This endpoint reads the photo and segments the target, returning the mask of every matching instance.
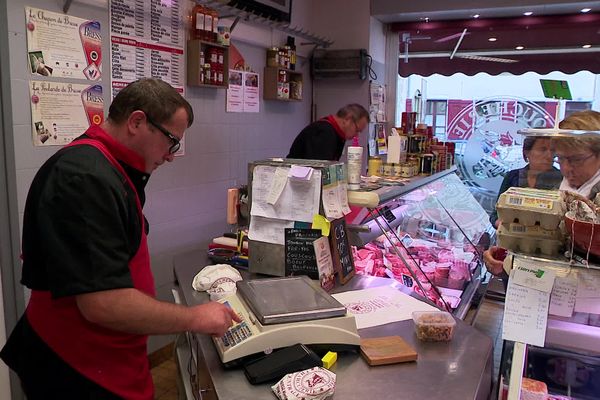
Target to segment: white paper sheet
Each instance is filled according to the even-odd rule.
[[[294,228],[294,221],[280,220],[253,216],[251,218],[248,237],[252,240],[283,245],[284,245],[285,232],[284,228]]]
[[[401,138],[398,136],[394,136],[392,135],[388,137],[388,144],[387,163],[393,163],[398,164],[400,161],[400,154]]]
[[[271,205],[275,205],[275,204],[280,197],[287,183],[288,177],[288,168],[276,168],[273,181],[271,188],[267,197],[267,203]]]
[[[550,293],[545,292],[519,285],[512,282],[513,272],[511,274],[505,300],[505,307],[503,319],[502,336],[503,340],[509,340],[516,341],[543,347],[544,346],[548,312]]]
[[[309,181],[288,181],[283,190],[276,204],[268,204],[267,200],[275,179],[275,175],[277,167],[269,166],[258,166],[254,168],[252,188],[252,204],[251,213],[252,217],[256,216],[275,219],[291,221],[299,221],[311,223],[314,215],[319,213],[319,207],[321,188],[321,170],[314,170]],[[286,172],[289,173],[289,167]]]
[[[575,305],[577,289],[577,280],[570,277],[557,277],[554,282],[554,286],[551,293],[549,310],[549,314],[565,317],[571,317],[573,313]]]
[[[394,322],[412,319],[412,311],[436,311],[437,309],[398,290],[390,286],[386,286],[345,292],[331,295],[347,307],[348,311],[355,316],[358,329],[368,328]]]

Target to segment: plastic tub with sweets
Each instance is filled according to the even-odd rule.
[[[450,313],[443,311],[416,311],[411,314],[415,325],[415,332],[418,338],[423,341],[448,341],[452,340],[456,323],[456,322]]]

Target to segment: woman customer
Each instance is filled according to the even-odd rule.
[[[558,138],[552,140],[554,144],[557,158],[563,178],[559,188],[577,193],[592,200],[600,190],[600,135],[596,137]],[[600,113],[592,110],[587,110],[574,113],[560,122],[559,128],[574,130],[600,130]],[[495,275],[501,275],[505,274],[502,260],[496,258],[496,252],[501,254],[505,251],[495,245],[483,253],[483,259],[489,272]]]
[[[522,168],[509,171],[505,176],[499,191],[498,197],[511,187],[527,187],[539,189],[558,189],[562,178],[560,171],[553,167],[554,154],[551,139],[542,137],[526,137],[523,143],[523,157],[528,164]],[[495,209],[490,218],[491,223],[497,228],[500,223]]]

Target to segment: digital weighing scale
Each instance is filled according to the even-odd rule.
[[[357,332],[355,317],[347,312],[345,307],[319,286],[318,281],[313,281],[304,275],[292,277],[261,279],[237,282],[237,293],[218,301],[230,307],[241,317],[242,321],[232,326],[224,336],[213,339],[220,357],[225,366],[234,366],[236,360],[259,353],[269,353],[275,349],[289,346],[299,343],[307,345],[315,344],[336,346],[343,345],[359,348],[360,338]]]

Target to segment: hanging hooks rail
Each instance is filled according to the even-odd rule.
[[[312,44],[326,48],[333,44],[332,40],[325,37],[313,34],[299,27],[290,25],[290,23],[273,20],[253,13],[244,9],[240,9],[228,5],[228,0],[196,0],[196,2],[216,10],[222,15],[235,16],[236,20],[240,19],[246,22],[258,25],[267,26],[297,37],[307,40]],[[233,31],[234,24],[231,29]]]

